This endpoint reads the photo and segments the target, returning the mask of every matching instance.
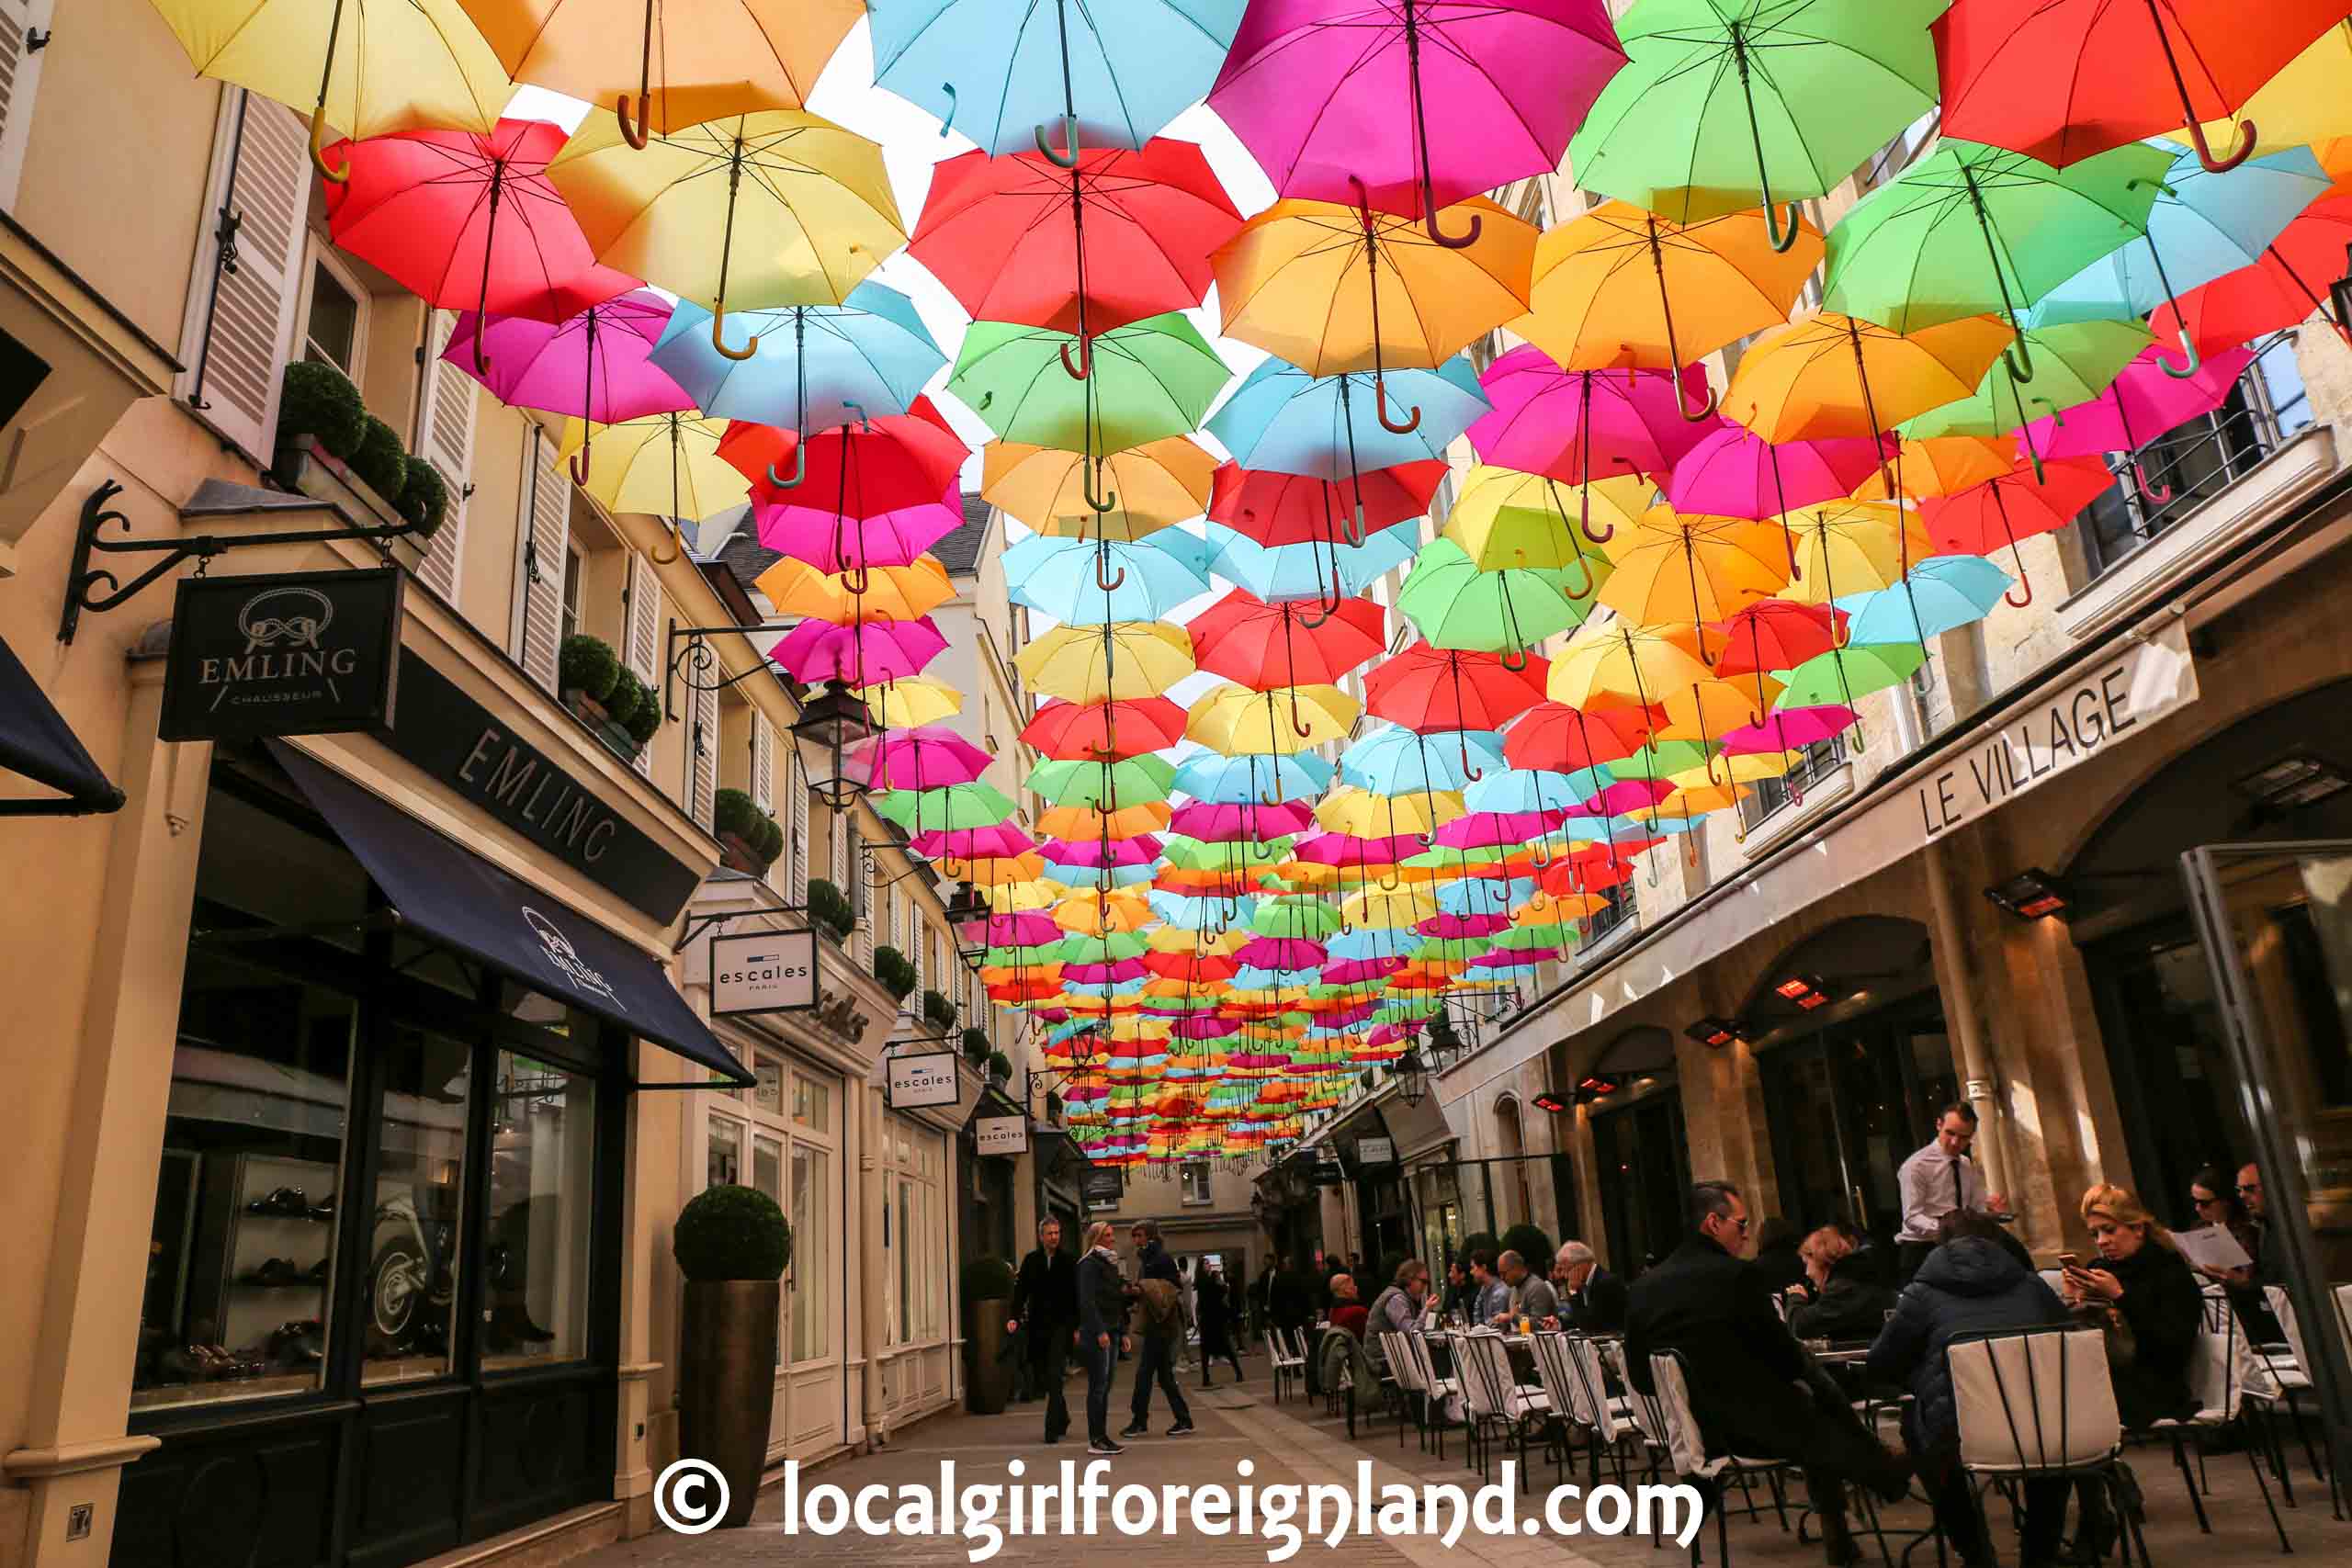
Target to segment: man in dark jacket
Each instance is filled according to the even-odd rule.
[[[1017,1273],[1010,1333],[1026,1329],[1033,1383],[1047,1400],[1043,1439],[1049,1445],[1059,1441],[1070,1422],[1062,1387],[1071,1338],[1078,1326],[1076,1264],[1060,1247],[1060,1221],[1049,1215],[1038,1224],[1038,1246],[1024,1258]]]
[[[1561,1314],[1565,1327],[1585,1334],[1622,1332],[1628,1301],[1626,1281],[1601,1267],[1590,1247],[1579,1241],[1571,1241],[1559,1247],[1555,1276],[1560,1281]]]
[[[1690,1238],[1630,1288],[1624,1348],[1627,1375],[1638,1392],[1653,1393],[1651,1355],[1679,1351],[1686,1363],[1689,1401],[1710,1452],[1786,1459],[1804,1469],[1814,1506],[1824,1520],[1824,1543],[1832,1564],[1856,1562],[1860,1553],[1845,1523],[1844,1483],[1858,1480],[1892,1502],[1904,1495],[1911,1470],[1908,1461],[1888,1451],[1860,1422],[1841,1391],[1815,1367],[1773,1308],[1766,1283],[1742,1261],[1750,1221],[1744,1198],[1728,1181],[1702,1181],[1689,1192]]]
[[[1157,1221],[1144,1220],[1136,1223],[1131,1235],[1138,1247],[1140,1294],[1138,1300],[1143,1319],[1144,1341],[1135,1369],[1130,1424],[1118,1435],[1123,1438],[1148,1436],[1148,1415],[1155,1379],[1166,1395],[1175,1421],[1166,1435],[1187,1436],[1195,1430],[1174,1371],[1177,1348],[1185,1341],[1182,1277],[1173,1258],[1165,1250]]]
[[[1958,1418],[1946,1350],[1954,1338],[1964,1335],[2018,1330],[2066,1323],[2069,1314],[2055,1292],[2005,1248],[2002,1226],[1981,1210],[1958,1210],[1942,1218],[1939,1242],[1917,1270],[1871,1348],[1866,1368],[1871,1381],[1904,1383],[1915,1396],[1904,1422],[1905,1441],[1918,1465],[1940,1526],[1963,1564],[1992,1563],[1966,1475],[1960,1467]],[[2026,1483],[2021,1562],[2046,1565],[2054,1556],[2064,1521],[2067,1482],[2059,1480]]]
[[[1125,1332],[1127,1297],[1114,1244],[1115,1228],[1107,1223],[1096,1223],[1088,1233],[1088,1249],[1076,1267],[1076,1288],[1080,1318],[1079,1348],[1085,1362],[1088,1378],[1089,1454],[1113,1456],[1124,1451],[1110,1437],[1107,1425],[1109,1400],[1116,1354],[1131,1343]]]

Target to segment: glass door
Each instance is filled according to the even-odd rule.
[[[2182,857],[2188,896],[2211,972],[2244,1116],[2262,1175],[2267,1246],[2300,1329],[2294,1337],[2314,1382],[2335,1455],[2352,1455],[2352,841],[2207,846]]]

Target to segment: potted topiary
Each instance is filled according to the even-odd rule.
[[[673,1253],[685,1280],[681,1324],[678,1386],[680,1455],[713,1463],[726,1478],[730,1504],[723,1523],[738,1529],[751,1519],[764,1467],[772,1414],[782,1276],[791,1261],[793,1237],[789,1224],[775,1201],[753,1188],[726,1184],[707,1189],[685,1204],[673,1226]]]
[[[895,947],[886,945],[876,948],[874,959],[874,974],[894,998],[901,1002],[916,989],[917,977],[911,962]]]
[[[848,899],[835,885],[826,879],[810,879],[808,887],[808,911],[810,919],[820,931],[830,934],[836,942],[846,942],[854,931],[855,916]]]
[[[756,846],[761,857],[763,870],[774,864],[783,852],[786,840],[784,829],[774,817],[763,817],[761,825],[761,839]]]
[[[990,1079],[995,1086],[1001,1088],[1008,1083],[1012,1072],[1012,1063],[1003,1053],[992,1051],[987,1058],[987,1066]]]
[[[579,632],[564,638],[559,649],[559,691],[563,703],[593,725],[602,725],[612,716],[606,704],[623,670],[615,649],[601,638]]]
[[[970,1027],[962,1032],[961,1043],[966,1059],[976,1066],[984,1066],[993,1052],[993,1046],[986,1032],[978,1027]]]
[[[628,728],[638,711],[650,702],[650,694],[635,672],[625,665],[619,665],[611,688],[603,700],[605,721],[598,728],[601,738],[620,755],[633,759],[639,746]]]
[[[369,414],[361,439],[348,464],[351,474],[372,492],[381,510],[393,512],[406,480],[406,457],[398,434],[389,423]]]
[[[937,989],[925,989],[922,998],[923,1015],[926,1021],[944,1031],[953,1028],[958,1015],[956,1005]]]
[[[300,361],[288,365],[282,381],[276,445],[281,452],[296,446],[305,437],[338,460],[347,461],[356,453],[365,435],[368,415],[360,391],[340,370],[323,362]]]
[[[771,830],[776,827],[744,791],[722,787],[713,798],[713,829],[725,849],[724,863],[731,869],[753,877],[763,874],[775,854],[767,850]],[[781,833],[776,831],[775,847],[781,849]]]
[[[967,1405],[974,1414],[991,1415],[1002,1413],[1010,1399],[1012,1369],[1003,1353],[1015,1280],[1014,1270],[1004,1258],[986,1254],[967,1262],[962,1271],[962,1294],[967,1318],[967,1338],[971,1357],[967,1381]]]
[[[1554,1258],[1554,1245],[1544,1231],[1531,1224],[1521,1223],[1509,1227],[1500,1236],[1500,1249],[1516,1252],[1532,1273],[1540,1278],[1548,1276]]]
[[[448,494],[447,483],[430,462],[413,454],[403,458],[404,479],[395,509],[416,529],[413,537],[420,541],[429,540],[446,520]]]
[[[640,699],[639,705],[623,726],[632,744],[631,756],[650,741],[659,729],[662,720],[661,699],[657,692],[639,682]]]

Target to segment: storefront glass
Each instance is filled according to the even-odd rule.
[[[362,1382],[375,1384],[438,1377],[450,1371],[461,1264],[458,1242],[462,1215],[471,1047],[467,1043],[419,1028],[394,1026],[383,1055],[384,1117],[373,1198],[368,1270],[362,1290],[368,1309]]]
[[[1959,1086],[1939,996],[1931,990],[1917,999],[1880,1010],[1760,1052],[1759,1067],[1779,1180],[1779,1213],[1802,1233],[1834,1221],[1849,1221],[1890,1247],[1901,1223],[1899,1166],[1929,1137],[1938,1111],[1957,1098]]]
[[[587,1291],[594,1179],[594,1085],[591,1079],[512,1052],[501,1051],[496,1065],[485,1266],[488,1298],[483,1361],[486,1370],[578,1358],[587,1349]]]
[[[790,1215],[796,1239],[794,1268],[791,1287],[791,1358],[796,1363],[819,1359],[829,1353],[827,1310],[831,1280],[830,1171],[830,1155],[822,1149],[802,1142],[793,1147]]]

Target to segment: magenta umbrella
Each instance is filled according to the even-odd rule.
[[[1294,970],[1317,966],[1324,962],[1328,953],[1322,944],[1306,939],[1257,936],[1245,943],[1232,955],[1241,964],[1272,970]]]
[[[1765,754],[1792,750],[1827,740],[1858,724],[1859,717],[1850,707],[1833,705],[1777,710],[1767,716],[1760,725],[1740,727],[1727,731],[1720,738],[1723,753],[1727,755]]]
[[[1249,804],[1216,804],[1192,802],[1174,809],[1170,831],[1206,842],[1265,841],[1304,832],[1314,822],[1312,804],[1306,802],[1284,802],[1278,805]]]
[[[673,303],[649,290],[639,289],[603,301],[554,324],[518,316],[482,317],[472,310],[459,314],[441,358],[471,375],[503,403],[608,424],[652,414],[693,410],[694,398],[647,357],[670,320]],[[575,478],[585,483],[588,456],[584,449],[572,459]]]
[[[830,573],[854,573],[867,567],[906,567],[965,522],[960,481],[951,485],[941,502],[889,510],[866,517],[845,517],[820,504],[754,504],[755,525],[761,544]]]
[[[954,859],[962,860],[1008,858],[1037,850],[1036,841],[1014,824],[1002,823],[982,828],[930,830],[911,836],[908,845],[913,852],[928,860]]]
[[[1421,220],[1433,241],[1462,247],[1477,238],[1477,219],[1464,237],[1445,236],[1437,227],[1437,209],[1519,178],[1555,171],[1592,102],[1626,60],[1603,0],[1253,0],[1242,20],[1208,101],[1286,196],[1354,204],[1362,188],[1376,209]]]
[[[1384,979],[1402,970],[1407,962],[1402,956],[1391,956],[1346,961],[1324,966],[1320,975],[1321,982],[1328,985],[1353,985]]]
[[[1239,1032],[1242,1027],[1241,1020],[1213,1013],[1189,1013],[1177,1019],[1170,1031],[1172,1037],[1190,1040],[1212,1040],[1225,1038]]]
[[[981,920],[970,921],[958,928],[959,935],[967,941],[991,947],[1034,947],[1057,943],[1066,935],[1048,914],[1034,910],[992,916]]]
[[[1629,778],[1613,782],[1578,806],[1577,815],[1601,817],[1616,816],[1653,807],[1675,792],[1676,786],[1665,781],[1647,778]]]
[[[1473,939],[1490,936],[1510,928],[1512,923],[1511,916],[1506,913],[1482,914],[1458,914],[1442,913],[1420,921],[1414,927],[1419,935],[1444,939]]]
[[[860,687],[916,674],[946,649],[947,642],[928,615],[910,621],[876,621],[841,626],[819,620],[804,620],[771,649],[771,660],[800,683],[812,684],[837,679]]]
[[[970,783],[978,779],[991,761],[988,753],[946,726],[930,725],[888,733],[855,747],[849,755],[850,777],[869,787],[883,790],[921,790]]]
[[[1471,424],[1466,434],[1482,462],[1577,485],[1633,473],[1667,473],[1705,436],[1725,426],[1720,415],[1692,424],[1679,415],[1680,396],[1707,396],[1703,367],[1683,367],[1681,394],[1668,372],[1656,369],[1566,371],[1532,344],[1523,344],[1495,359],[1479,379],[1492,409]],[[1587,538],[1600,544],[1611,534],[1591,532],[1588,507],[1580,521]]]
[[[2219,410],[2255,355],[2245,346],[2207,356],[2195,373],[2183,378],[2171,374],[2155,344],[2143,350],[2098,398],[2028,423],[2021,434],[2030,450],[2043,458],[2098,456],[2112,452],[2132,453],[2178,426]],[[2159,505],[2171,499],[2172,489],[2153,485],[2135,458],[2132,476],[2148,500]]]
[[[1471,812],[1456,818],[1438,829],[1433,840],[1440,847],[1467,850],[1508,845],[1521,846],[1558,825],[1562,812]]]
[[[1675,464],[1667,489],[1668,501],[1678,513],[1751,519],[1779,516],[1791,510],[1848,497],[1894,453],[1894,442],[1859,438],[1768,442],[1744,427],[1733,423],[1707,434]]]
[[[1066,964],[1061,976],[1067,981],[1083,984],[1103,984],[1144,978],[1148,973],[1138,958],[1104,962]]]
[[[1293,848],[1292,857],[1302,862],[1343,868],[1389,865],[1419,853],[1425,847],[1416,835],[1403,835],[1368,839],[1342,833],[1324,832],[1302,840]]]
[[[1105,842],[1095,840],[1046,840],[1041,852],[1046,859],[1063,865],[1093,869],[1122,868],[1152,863],[1160,853],[1161,844],[1153,835],[1146,834],[1128,839]]]

